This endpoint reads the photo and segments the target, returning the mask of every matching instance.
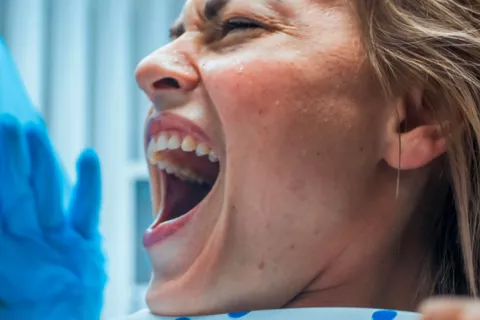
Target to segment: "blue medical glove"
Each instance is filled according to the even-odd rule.
[[[100,186],[97,160],[95,154],[90,151],[83,154],[78,163],[79,181],[70,202],[69,197],[72,193],[67,176],[49,143],[45,125],[39,112],[33,107],[14,62],[0,36],[0,115],[1,119],[0,137],[0,319],[97,319],[101,308],[105,277],[97,227]],[[23,124],[33,121],[38,127],[21,128],[16,120]],[[70,203],[68,211],[64,210],[59,201],[64,193],[63,203]],[[5,114],[13,115],[15,119],[9,118]],[[8,140],[16,136],[18,140]],[[63,187],[59,187],[58,179]]]
[[[74,187],[67,209],[63,204],[62,172],[58,166],[55,155],[45,129],[41,126],[31,122],[23,125],[13,116],[6,114],[0,114],[0,319],[31,320],[90,320],[99,319],[106,276],[104,270],[104,260],[100,247],[100,235],[97,231],[101,198],[100,166],[96,154],[90,150],[85,151],[79,158],[77,165],[78,180]]]

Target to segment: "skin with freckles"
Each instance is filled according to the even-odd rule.
[[[148,248],[154,271],[147,298],[150,309],[158,315],[176,316],[288,307],[336,306],[388,308],[415,310],[429,284],[423,273],[429,244],[428,216],[422,213],[432,194],[444,191],[441,187],[426,187],[445,150],[444,140],[416,98],[416,88],[395,96],[386,96],[376,79],[365,54],[354,8],[348,0],[239,0],[221,1],[189,0],[173,32],[173,41],[144,59],[137,68],[137,80],[158,111],[176,114],[191,120],[209,136],[220,160],[220,173],[216,185],[187,225],[165,241]],[[157,168],[150,166],[152,194],[156,212],[160,206]],[[398,125],[408,118],[415,119],[415,127],[402,132]],[[396,183],[401,170],[401,185]]]

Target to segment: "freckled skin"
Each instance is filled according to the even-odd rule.
[[[388,265],[390,248],[397,248],[396,240],[388,230],[403,228],[405,223],[397,209],[402,208],[402,199],[395,201],[396,172],[381,165],[387,123],[392,117],[393,102],[386,100],[367,63],[355,14],[348,1],[319,1],[307,0],[283,1],[289,22],[279,23],[276,30],[253,38],[246,33],[228,45],[218,44],[214,51],[201,43],[197,13],[203,9],[204,0],[189,0],[183,13],[187,31],[182,37],[152,54],[139,68],[139,82],[143,82],[150,69],[158,71],[158,77],[177,76],[189,86],[178,103],[178,94],[165,93],[162,104],[175,101],[168,111],[188,117],[200,125],[218,146],[222,169],[217,186],[188,226],[162,245],[148,249],[155,273],[148,294],[149,308],[162,315],[204,314],[292,306],[318,306],[338,303],[351,306],[368,306],[382,295],[384,278],[379,279],[377,265]],[[267,1],[232,1],[226,12],[248,14],[256,8],[269,7]],[[175,65],[175,56],[177,61],[189,61],[192,66]],[[187,77],[175,71],[183,66]],[[300,301],[291,301],[299,296],[307,298]],[[366,281],[377,277],[379,283]]]

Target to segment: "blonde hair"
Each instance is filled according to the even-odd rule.
[[[447,209],[439,215],[438,230],[434,254],[434,294],[465,294],[477,296],[478,286],[480,231],[479,227],[480,201],[480,156],[479,152],[480,130],[480,0],[356,0],[357,9],[365,36],[365,46],[370,62],[389,95],[416,85],[424,89],[424,105],[432,110],[440,123],[449,122],[448,130],[445,130],[448,143],[447,157],[449,165],[450,197],[447,201]]]

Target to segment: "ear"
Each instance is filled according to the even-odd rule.
[[[394,113],[391,118],[387,130],[387,146],[385,150],[384,159],[391,167],[400,170],[410,170],[420,168],[428,164],[446,152],[446,142],[443,129],[440,123],[436,122],[431,115],[429,110],[423,104],[423,91],[414,89],[403,99],[399,99],[396,108],[396,114]]]

